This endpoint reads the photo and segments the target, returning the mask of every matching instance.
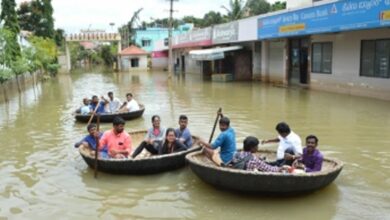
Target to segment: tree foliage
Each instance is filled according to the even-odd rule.
[[[16,5],[15,0],[2,0],[1,5],[1,9],[0,19],[2,24],[3,22],[3,28],[9,31],[10,32],[8,38],[7,46],[5,48],[6,52],[10,54],[13,60],[16,60],[18,56],[20,56],[21,52],[17,37],[20,31],[19,23],[18,23],[16,11],[15,12]]]
[[[53,8],[50,0],[34,0],[30,1],[22,2],[17,10],[18,18],[20,25],[21,29],[33,32],[36,36],[45,37],[53,39],[56,34],[54,28]]]
[[[245,6],[246,10],[248,16],[251,16],[263,14],[270,12],[271,8],[271,4],[268,1],[264,0],[248,0]]]
[[[276,1],[275,3],[271,5],[271,11],[276,11],[286,9],[286,1]]]
[[[209,11],[209,12],[205,14],[201,22],[200,28],[201,27],[206,27],[214,25],[223,23],[225,21],[221,14],[218,12],[213,11]]]
[[[131,18],[126,25],[124,25],[118,29],[122,39],[124,39],[122,47],[127,47],[131,44],[135,44],[134,43],[133,35],[134,37],[136,27],[140,25],[140,18],[139,16],[143,8],[140,8],[134,12]]]
[[[40,68],[44,70],[46,74],[49,73],[53,76],[56,72],[57,71],[53,71],[53,65],[56,64],[55,66],[58,67],[57,60],[57,48],[55,42],[51,39],[34,36],[30,38],[30,41],[34,48],[35,52],[35,58],[36,63]]]
[[[230,0],[229,3],[229,7],[223,6],[221,7],[224,8],[227,12],[227,17],[228,21],[232,21],[240,19],[244,17],[244,15],[245,5],[243,0]]]

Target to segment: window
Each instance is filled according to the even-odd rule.
[[[151,40],[142,40],[142,47],[146,47],[151,46]]]
[[[312,46],[312,72],[315,73],[322,73],[331,74],[332,70],[332,43],[330,42],[327,42],[323,43],[313,43]]]
[[[137,58],[132,58],[131,61],[131,66],[132,68],[137,67],[139,67],[139,59]]]
[[[361,52],[360,72],[360,76],[376,77],[381,78],[390,78],[390,39],[383,40],[366,40],[362,41]]]

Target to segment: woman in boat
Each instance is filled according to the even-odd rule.
[[[175,133],[175,129],[171,128],[168,128],[166,132],[164,144],[160,148],[158,154],[168,154],[187,150],[187,147],[177,139]]]
[[[165,133],[165,129],[160,126],[160,122],[161,122],[160,116],[156,115],[153,115],[151,121],[152,119],[152,123],[153,127],[149,129],[144,140],[135,150],[132,155],[132,158],[134,158],[138,155],[145,149],[151,153],[153,155],[157,155],[163,143]]]

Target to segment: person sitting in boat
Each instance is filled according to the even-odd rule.
[[[231,164],[230,165],[235,168],[247,170],[252,171],[273,172],[277,172],[288,171],[288,167],[283,167],[273,166],[268,164],[263,160],[256,156],[256,154],[255,154],[258,150],[259,140],[255,137],[251,136],[247,136],[243,142],[243,151],[242,151],[235,153],[234,157]]]
[[[90,102],[88,98],[83,98],[83,106],[78,109],[79,110],[75,112],[78,113],[79,113],[83,115],[87,115],[87,114],[91,113],[90,106],[89,107]]]
[[[294,162],[293,166],[297,168],[302,168],[307,172],[316,172],[321,171],[323,160],[323,156],[321,152],[317,149],[318,143],[318,138],[314,135],[310,135],[306,137],[306,146],[303,150],[303,154],[302,155],[299,159]]]
[[[86,136],[80,141],[75,144],[75,148],[79,148],[80,146],[84,146],[89,148],[93,151],[91,151],[91,156],[95,155],[96,145],[96,136],[97,136],[99,140],[101,138],[103,134],[101,132],[97,131],[97,125],[92,123],[87,126],[87,130],[89,134]],[[108,156],[107,152],[107,148],[106,146],[102,146],[104,147],[100,150],[99,151],[99,157],[102,158],[107,158]]]
[[[168,154],[187,150],[187,146],[186,146],[176,138],[175,131],[176,130],[172,128],[168,128],[166,131],[165,139],[163,145],[159,149],[158,155],[164,154]]]
[[[187,129],[188,121],[188,117],[185,115],[180,115],[179,118],[179,129],[178,127],[175,131],[175,134],[178,140],[182,143],[187,147],[187,149],[191,147],[193,142],[191,134],[188,128]]]
[[[132,155],[132,158],[134,158],[138,155],[145,149],[153,155],[157,155],[164,141],[165,129],[160,126],[160,116],[156,115],[153,115],[151,119],[153,127],[149,129],[148,130],[144,140],[135,150]]]
[[[99,100],[98,96],[94,95],[93,97],[92,95],[92,100],[90,104],[90,108],[91,112],[94,112],[95,110],[96,109],[96,113],[103,113],[107,112],[105,110],[105,105],[109,102],[103,101],[99,101]],[[96,108],[97,107],[97,110]]]
[[[128,112],[137,111],[141,108],[140,107],[138,103],[133,97],[132,93],[127,93],[126,96],[127,101],[124,102],[120,108],[119,112]]]
[[[228,165],[232,161],[234,153],[236,152],[236,141],[234,128],[230,127],[230,120],[226,117],[222,117],[219,121],[219,127],[221,132],[215,141],[211,144],[208,143],[200,139],[200,144],[204,146],[203,151],[208,158],[209,158],[218,165]],[[213,150],[219,148],[220,148],[220,153]]]
[[[300,137],[295,133],[291,130],[288,124],[284,122],[277,123],[276,129],[279,135],[277,138],[269,140],[263,140],[261,144],[272,143],[279,143],[277,151],[277,157],[275,162],[269,164],[274,165],[280,166],[287,165],[291,166],[295,159],[296,159],[302,155],[302,143]]]
[[[118,98],[114,97],[113,91],[112,93],[111,91],[107,93],[108,97],[108,99],[105,99],[103,96],[102,99],[107,103],[108,103],[106,111],[107,112],[113,113],[118,112],[121,106],[121,102]]]
[[[131,137],[128,133],[124,131],[125,121],[120,117],[116,116],[113,120],[113,128],[110,130],[105,132],[101,138],[99,143],[99,147],[107,146],[108,154],[110,158],[122,159],[127,158],[131,153],[132,145],[132,141]]]

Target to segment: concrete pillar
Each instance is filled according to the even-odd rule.
[[[260,43],[262,43],[261,48],[261,80],[265,82],[267,82],[269,79],[269,42],[264,40]]]
[[[71,68],[71,60],[69,47],[68,42],[65,42],[66,55],[67,71],[70,72]]]
[[[117,61],[117,65],[118,71],[121,71],[122,67],[121,69],[121,58],[120,53],[122,50],[122,44],[120,39],[118,42],[118,52]]]

